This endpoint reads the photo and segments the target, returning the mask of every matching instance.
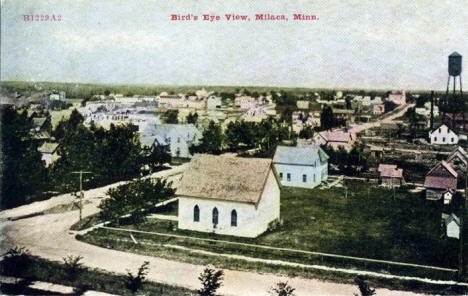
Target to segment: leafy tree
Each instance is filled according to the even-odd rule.
[[[287,283],[289,282],[278,282],[276,285],[269,290],[269,294],[273,296],[295,296],[294,291],[296,290]]]
[[[355,283],[357,284],[360,291],[361,296],[371,296],[376,294],[375,291],[375,289],[370,288],[370,287],[365,281],[362,277],[358,277],[355,279]],[[359,296],[358,294],[354,294],[355,296]]]
[[[133,293],[131,294],[136,294],[136,292],[142,288],[145,279],[149,271],[149,261],[145,261],[139,268],[137,273],[138,274],[134,275],[128,270],[127,269],[126,282],[126,287]]]
[[[385,112],[390,112],[394,110],[397,106],[394,102],[390,101],[385,101],[384,105],[385,109]]]
[[[329,106],[325,106],[322,110],[320,117],[321,121],[321,130],[328,130],[333,128],[334,126],[334,116],[332,108]]]
[[[2,168],[2,176],[1,197],[0,204],[2,208],[9,208],[24,204],[31,200],[38,197],[42,191],[48,187],[47,177],[47,173],[41,154],[38,150],[38,143],[32,137],[30,132],[32,128],[31,122],[26,112],[19,113],[12,107],[6,107],[2,109],[1,124],[2,158],[1,156]]]
[[[135,223],[139,223],[143,221],[148,213],[155,210],[155,205],[159,202],[170,198],[174,193],[174,189],[171,188],[171,184],[165,180],[157,179],[155,181],[149,178],[144,179],[140,179],[123,184],[115,188],[110,188],[106,194],[110,197],[102,201],[99,207],[101,210],[100,215],[102,220],[106,221],[110,221],[118,224],[121,217],[128,214],[130,222]]]
[[[202,288],[197,291],[198,295],[203,296],[215,296],[216,294],[217,289],[221,288],[224,272],[221,270],[216,270],[209,268],[205,268],[203,272],[200,274],[199,279],[200,280],[202,284]]]
[[[169,153],[169,149],[167,145],[156,145],[154,144],[150,147],[144,147],[142,153],[143,161],[142,159],[141,163],[148,166],[148,172],[150,173],[154,172],[156,168],[160,167],[166,163],[171,163],[171,154]]]
[[[110,94],[110,92],[107,88],[104,92],[105,97],[106,96],[109,96]]]
[[[209,126],[203,131],[202,138],[199,144],[189,147],[190,153],[206,153],[217,154],[221,153],[224,136],[221,127],[213,121],[210,121]]]
[[[196,112],[192,114],[191,112],[187,115],[186,119],[187,123],[192,124],[196,124],[198,120],[198,113]]]
[[[178,110],[167,110],[162,114],[161,119],[164,123],[173,124],[177,124],[178,122]]]
[[[76,256],[70,255],[68,256],[63,258],[65,271],[67,275],[67,279],[71,282],[74,283],[78,278],[81,272],[82,272],[86,269],[83,266],[82,262],[79,262],[84,258],[80,256]]]

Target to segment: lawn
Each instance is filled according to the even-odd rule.
[[[457,267],[457,252],[458,240],[441,237],[440,221],[442,206],[435,202],[425,200],[418,194],[411,194],[404,190],[396,190],[394,199],[392,191],[369,183],[354,181],[347,181],[348,197],[345,198],[345,188],[312,189],[283,188],[281,192],[281,225],[254,239],[249,239],[179,230],[174,230],[174,222],[151,219],[139,225],[121,225],[122,228],[132,229],[230,241],[352,256],[453,268]],[[138,246],[128,242],[128,234],[105,229],[101,229],[86,235],[82,239],[88,242],[111,248],[124,249],[144,254],[201,264],[214,264],[218,266],[274,272],[306,276],[317,276],[313,272],[286,267],[275,268],[214,258],[204,258],[196,254],[164,249],[167,244],[226,254],[235,254],[267,259],[274,259],[299,263],[363,269],[380,272],[443,279],[453,279],[454,273],[409,267],[393,266],[377,263],[366,263],[288,252],[232,245],[224,242],[204,242],[181,238],[170,238],[138,233],[134,235],[137,240],[151,244]],[[324,278],[337,278],[328,274]]]

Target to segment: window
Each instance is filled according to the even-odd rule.
[[[212,222],[214,226],[215,229],[216,227],[216,226],[218,223],[218,216],[219,216],[217,208],[215,207],[212,212]]]
[[[304,174],[302,175],[302,179],[304,183],[307,182],[307,176],[308,175]]]
[[[231,215],[231,225],[232,227],[236,227],[237,225],[237,214],[236,210],[232,210]]]
[[[437,137],[434,137],[433,140],[435,142],[437,142]]]
[[[180,143],[180,137],[177,138],[177,143]]]
[[[195,222],[199,222],[200,216],[200,211],[198,205],[195,205],[193,213],[193,221]]]
[[[452,144],[454,142],[454,138],[452,136],[451,140]]]
[[[316,182],[316,176],[317,175],[313,174],[313,182]]]
[[[441,128],[439,128],[439,133],[441,133]]]
[[[446,139],[447,138],[443,137],[443,142],[447,141],[446,140]]]
[[[279,176],[280,180],[283,180],[283,173],[281,172],[280,171]]]
[[[287,173],[287,181],[291,181],[291,174],[289,173]]]

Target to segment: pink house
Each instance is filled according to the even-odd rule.
[[[356,135],[353,133],[340,130],[336,130],[334,131],[324,131],[317,134],[314,138],[316,144],[321,145],[329,145],[335,150],[339,149],[340,146],[344,148],[347,152],[351,150],[356,140]]]
[[[402,105],[406,104],[406,95],[405,91],[393,91],[388,97],[388,101],[390,101],[397,105]]]

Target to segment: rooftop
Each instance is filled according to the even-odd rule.
[[[293,164],[298,165],[307,165],[314,166],[317,160],[318,160],[322,163],[329,159],[328,155],[318,146],[313,144],[308,145],[298,146],[295,147],[289,146],[278,146],[273,159],[273,163]]]
[[[224,155],[218,156],[206,154],[196,154],[192,159],[187,170],[184,172],[180,185],[176,191],[176,195],[238,202],[257,204],[260,200],[264,187],[270,171],[272,160],[259,158],[242,158],[229,155]]]

